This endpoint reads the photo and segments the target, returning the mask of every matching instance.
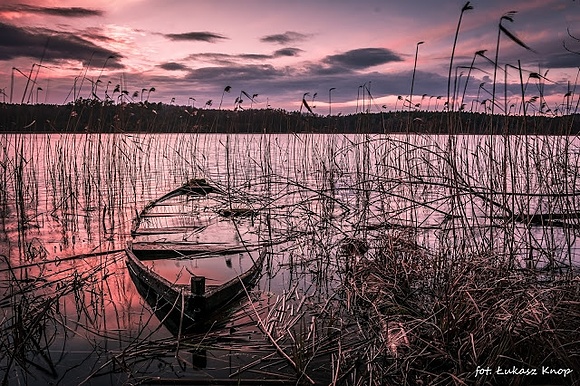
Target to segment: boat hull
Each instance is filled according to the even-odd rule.
[[[264,252],[259,256],[250,269],[233,278],[229,281],[219,286],[208,286],[202,296],[193,292],[191,286],[174,284],[159,275],[143,263],[132,250],[130,246],[126,249],[127,258],[126,262],[130,276],[140,294],[152,308],[158,318],[174,335],[204,331],[213,326],[225,323],[229,314],[247,298],[247,293],[256,285],[261,275],[261,269],[265,256]]]
[[[205,180],[193,180],[149,203],[136,217],[132,231],[133,240],[126,249],[128,271],[140,295],[146,300],[162,323],[175,335],[206,330],[213,325],[224,323],[229,313],[247,297],[248,290],[254,286],[259,279],[265,255],[257,244],[250,244],[241,240],[239,224],[247,219],[241,218],[255,215],[251,209],[232,209],[224,200],[225,194],[218,188],[211,187]],[[205,286],[205,274],[194,273],[187,268],[179,272],[178,277],[168,277],[166,272],[154,269],[155,264],[144,264],[152,259],[157,264],[171,262],[170,258],[178,258],[172,264],[179,262],[194,263],[201,266],[205,258],[225,258],[226,264],[231,271],[215,285]],[[230,256],[236,255],[243,257],[246,264],[233,269]],[[192,274],[191,284],[184,284],[182,274],[187,271]]]

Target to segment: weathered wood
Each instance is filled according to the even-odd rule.
[[[208,195],[208,202],[216,203],[210,197],[223,195],[222,191],[209,185],[205,180],[192,180],[181,187],[148,204],[136,217],[132,231],[133,240],[126,249],[128,270],[135,286],[169,330],[176,335],[205,328],[210,321],[223,320],[219,315],[223,314],[234,301],[241,298],[247,288],[254,286],[260,275],[265,253],[259,253],[257,260],[251,256],[258,248],[257,244],[251,245],[241,241],[238,224],[227,225],[237,217],[243,217],[248,214],[256,214],[251,209],[229,210],[229,214],[209,210],[192,211],[191,205],[184,205],[182,209],[192,212],[201,223],[198,227],[186,225],[193,220],[186,214],[176,214],[170,204],[163,208],[173,218],[184,217],[184,224],[174,221],[168,221],[168,227],[162,227],[159,220],[167,216],[162,212],[155,212],[159,205],[169,204],[170,199],[191,195],[200,197],[192,205],[202,205]],[[172,257],[187,258],[232,255],[246,256],[253,262],[245,272],[239,272],[219,285],[207,285],[205,276],[192,276],[189,284],[176,284],[177,278],[164,277],[154,269],[144,264],[144,260],[158,260]],[[142,222],[149,217],[156,217],[156,222]],[[232,233],[226,237],[218,233],[222,231]],[[174,236],[184,234],[181,238]]]
[[[205,277],[201,276],[192,276],[191,279],[191,292],[196,295],[204,295],[205,293]]]
[[[580,213],[576,212],[571,212],[569,213],[551,213],[529,214],[520,214],[515,217],[516,221],[526,224],[543,226],[566,227],[578,227],[580,224],[577,222],[580,218]]]
[[[191,286],[175,284],[166,278],[162,277],[153,270],[146,267],[143,263],[133,252],[129,246],[126,251],[129,273],[139,292],[152,307],[159,318],[173,334],[178,335],[181,318],[181,333],[196,331],[205,328],[209,323],[210,318],[227,310],[229,305],[244,294],[244,287],[250,288],[255,285],[260,275],[265,256],[263,252],[249,270],[218,286],[207,286],[202,296],[193,292]],[[183,296],[184,309],[181,308]]]

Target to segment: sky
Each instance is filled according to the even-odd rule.
[[[160,102],[204,108],[268,108],[298,111],[304,98],[316,114],[348,114],[363,110],[390,111],[411,105],[418,109],[441,110],[446,99],[449,67],[458,20],[463,15],[453,62],[451,90],[457,89],[457,106],[463,101],[465,109],[483,111],[493,89],[494,65],[500,18],[507,16],[502,21],[496,78],[497,111],[519,103],[521,92],[518,60],[526,90],[526,99],[543,95],[549,108],[561,111],[572,103],[564,94],[575,91],[580,63],[580,0],[475,0],[468,3],[473,9],[461,11],[466,2],[453,0],[424,1],[358,0],[249,0],[243,1],[221,0],[92,0],[0,0],[0,102],[66,104],[79,97],[113,101]],[[244,101],[236,106],[237,97]]]

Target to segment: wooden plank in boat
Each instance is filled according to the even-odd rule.
[[[133,250],[141,259],[146,258],[153,259],[157,258],[178,257],[193,255],[212,255],[221,254],[221,255],[250,252],[256,250],[255,246],[248,245],[215,243],[215,244],[206,243],[202,244],[191,243],[139,242],[134,242],[132,245]]]
[[[202,230],[207,227],[201,226],[194,226],[186,225],[184,226],[163,227],[155,228],[148,228],[143,227],[133,233],[134,236],[147,235],[173,234],[179,233],[180,234],[188,232],[194,232],[197,230]]]

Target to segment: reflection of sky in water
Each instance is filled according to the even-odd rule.
[[[250,202],[255,210],[270,209],[272,234],[258,222],[251,232],[241,232],[243,238],[255,241],[254,231],[275,239],[288,235],[296,238],[275,247],[271,263],[257,290],[263,292],[258,301],[266,304],[282,294],[316,292],[324,302],[336,283],[332,281],[336,262],[335,242],[357,227],[362,206],[360,190],[368,187],[373,191],[367,198],[370,225],[391,224],[402,225],[413,217],[428,229],[422,235],[426,244],[435,246],[448,235],[444,229],[455,221],[459,233],[473,225],[474,233],[465,238],[481,244],[490,221],[481,217],[488,211],[481,200],[462,191],[459,197],[466,209],[465,219],[443,222],[447,191],[437,184],[445,163],[436,155],[445,145],[445,137],[419,136],[412,138],[418,145],[408,155],[399,142],[389,143],[382,137],[348,136],[233,136],[229,155],[232,169],[227,168],[223,136],[149,135],[59,135],[1,136],[11,157],[22,149],[27,159],[22,171],[24,211],[28,220],[19,236],[18,229],[14,174],[7,174],[8,203],[0,230],[0,253],[8,256],[13,266],[101,251],[123,249],[130,237],[132,219],[148,202],[173,189],[192,177],[205,177],[211,183],[231,187],[236,207]],[[11,297],[13,276],[32,289],[24,296],[56,299],[50,310],[52,331],[58,332],[52,351],[66,353],[57,365],[59,373],[80,382],[93,370],[137,340],[153,341],[170,337],[137,292],[129,276],[122,253],[17,269],[11,274],[5,260],[0,260],[0,298]],[[208,211],[200,211],[189,201],[188,216],[167,216],[171,206],[159,208],[158,216],[143,218],[143,230],[171,226],[181,231],[169,234],[150,234],[139,236],[144,240],[174,239],[184,241],[181,227],[207,226],[203,232],[190,231],[184,235],[187,241],[217,242],[239,246],[240,239],[226,220],[208,224],[227,203],[216,200]],[[557,193],[564,185],[572,192],[578,184],[572,173],[565,176],[551,160],[564,148],[557,138],[530,138],[539,155],[531,164],[541,168],[528,174],[521,173],[523,149],[519,148],[514,166],[515,179],[507,187],[521,192],[530,183],[534,193]],[[189,284],[190,272],[207,277],[207,286],[245,271],[252,262],[247,255],[234,255],[200,259],[175,259],[145,262],[166,278],[179,277],[179,282]],[[461,167],[470,167],[460,171],[466,183],[483,191],[490,178],[499,175],[500,163],[491,176],[485,163],[489,158],[487,137],[459,136]],[[531,227],[534,254],[551,253],[550,258],[578,258],[574,229]],[[533,197],[527,199],[515,196],[517,209],[530,207],[530,212],[574,210],[580,206],[575,196]],[[360,162],[362,143],[368,143],[371,169],[367,179],[360,180],[356,163]],[[517,238],[515,246],[525,249],[528,241],[528,228],[517,224],[508,236]],[[402,185],[401,166],[432,185]],[[571,147],[569,165],[579,165],[576,139],[568,143]],[[0,318],[9,325],[12,309],[2,302]],[[500,137],[495,139],[494,160],[500,160],[503,148]],[[430,207],[410,208],[408,196],[414,200],[429,202]],[[152,362],[143,365],[144,374],[156,373],[160,367]],[[63,292],[62,282],[72,287],[75,279],[79,284],[73,291]],[[321,199],[314,190],[324,190],[330,199]],[[272,159],[264,163],[264,149],[268,149]],[[227,367],[217,359],[216,369]],[[45,384],[42,374],[36,384]],[[248,328],[255,334],[255,324]],[[404,137],[390,136],[393,141]]]
[[[177,284],[190,284],[191,275],[202,276],[206,277],[206,285],[219,285],[241,274],[250,268],[253,264],[251,258],[245,254],[233,254],[231,255],[202,258],[166,259],[162,260],[144,261],[145,265],[152,268],[156,272],[168,280]]]

